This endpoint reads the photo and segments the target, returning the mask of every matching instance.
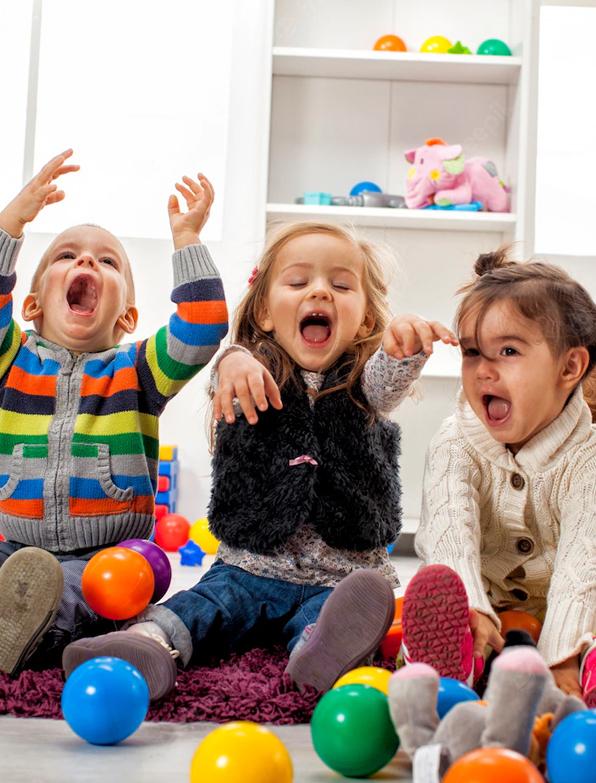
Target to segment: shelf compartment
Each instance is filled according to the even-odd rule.
[[[303,76],[332,78],[467,83],[508,85],[517,82],[521,69],[522,59],[518,57],[471,55],[428,54],[411,52],[393,53],[364,50],[316,49],[296,47],[273,47],[273,74],[283,76]]]

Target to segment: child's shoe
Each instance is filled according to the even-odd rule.
[[[125,631],[118,631],[95,637],[80,639],[68,645],[63,652],[62,663],[67,679],[74,669],[87,660],[101,656],[110,656],[120,658],[135,666],[147,681],[151,700],[157,700],[169,693],[175,686],[177,671],[176,659],[179,651],[173,649],[161,635],[155,634],[146,635],[135,629],[143,624],[141,623]]]
[[[590,649],[584,655],[580,671],[580,681],[583,693],[583,699],[589,709],[596,709],[596,640]]]
[[[15,674],[32,654],[54,621],[63,594],[63,572],[58,560],[47,551],[33,547],[26,547],[17,551],[6,560],[0,569],[0,671],[10,674]]]
[[[360,569],[353,572],[341,581],[326,600],[315,624],[304,643],[295,647],[290,656],[286,672],[300,689],[308,685],[322,692],[329,690],[339,677],[356,667],[377,650],[393,620],[395,604],[393,591],[389,583],[381,574],[371,569]]]
[[[430,565],[419,570],[409,583],[404,596],[402,620],[403,632],[402,651],[406,663],[418,662],[430,665],[442,676],[453,678],[471,685],[482,671],[481,658],[475,664],[473,656],[473,636],[470,629],[468,600],[465,588],[459,576],[449,567],[442,565]]]

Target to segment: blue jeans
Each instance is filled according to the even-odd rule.
[[[263,642],[263,636],[279,635],[286,642],[288,649],[292,650],[306,626],[316,622],[322,607],[333,588],[299,584],[254,575],[240,568],[216,561],[193,588],[178,593],[163,603],[149,608],[137,620],[153,620],[166,632],[175,648],[179,650],[184,666],[194,657],[221,653]]]

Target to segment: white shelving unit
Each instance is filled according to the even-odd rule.
[[[267,223],[312,219],[353,224],[372,239],[390,246],[398,260],[399,272],[392,286],[392,306],[395,312],[416,312],[450,325],[455,311],[455,290],[470,278],[475,257],[504,243],[513,243],[514,253],[523,258],[533,252],[533,207],[535,172],[539,0],[425,0],[424,4],[403,0],[315,0],[276,0],[271,58],[271,94],[267,199],[265,207]],[[484,156],[492,160],[511,191],[511,211],[506,214],[302,205],[295,201],[309,191],[322,191],[337,196],[347,195],[355,183],[365,180],[377,183],[385,193],[404,195],[408,164],[403,154],[436,136],[451,144],[461,143],[465,157]],[[396,413],[403,432],[402,481],[404,489],[404,513],[414,531],[420,507],[424,453],[441,420],[452,411],[458,382],[460,359],[458,351],[438,345],[426,366],[421,381],[423,404],[406,401]],[[508,43],[514,56],[434,55],[419,52],[423,40],[438,33],[468,46],[473,51],[487,38],[500,38]],[[374,40],[388,32],[401,36],[410,50],[405,53],[373,52]]]

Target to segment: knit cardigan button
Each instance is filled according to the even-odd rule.
[[[533,551],[534,547],[534,543],[531,539],[522,537],[518,539],[516,543],[516,547],[519,553],[524,554],[529,554]]]
[[[523,489],[525,485],[525,480],[521,475],[517,473],[513,473],[511,477],[511,484],[514,489],[519,490]]]

